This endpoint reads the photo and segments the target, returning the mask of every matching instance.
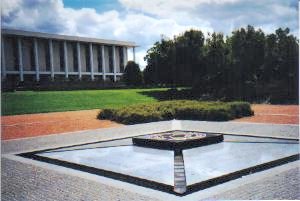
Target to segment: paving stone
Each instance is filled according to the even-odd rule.
[[[100,183],[81,178],[63,174],[53,171],[11,160],[2,157],[2,183],[1,188],[2,196],[2,200],[7,201],[51,201],[55,200],[62,201],[77,201],[75,200],[94,201],[125,200],[132,201],[149,200],[153,201],[157,199],[126,191],[122,189],[112,188],[106,185],[101,185]]]
[[[228,200],[232,199],[247,200],[251,199],[258,200],[300,200],[300,181],[299,172],[300,174],[299,168],[294,168],[292,169],[260,181],[241,186],[233,190],[228,191],[224,193],[219,194],[206,199],[210,200],[223,199]]]

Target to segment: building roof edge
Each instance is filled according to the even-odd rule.
[[[77,41],[91,43],[97,43],[105,45],[113,45],[131,47],[138,47],[134,42],[124,41],[113,40],[101,39],[86,37],[78,36],[74,36],[58,34],[54,34],[38,32],[27,31],[14,29],[10,29],[4,28],[5,29],[1,29],[1,34],[6,35],[14,35],[26,37],[33,37],[49,39],[60,40],[73,41]]]

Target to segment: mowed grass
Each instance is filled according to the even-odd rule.
[[[2,115],[28,114],[33,113],[41,113],[50,112],[67,111],[91,109],[117,108],[130,105],[141,103],[146,103],[157,102],[157,100],[151,96],[143,95],[142,92],[153,91],[166,91],[166,88],[159,88],[157,89],[125,89],[103,90],[88,90],[66,91],[31,91],[9,92],[2,93],[1,107],[2,109]]]

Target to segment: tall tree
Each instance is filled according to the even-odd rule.
[[[234,97],[246,100],[256,97],[256,93],[255,88],[258,78],[260,74],[260,69],[264,62],[264,50],[265,38],[264,33],[260,30],[255,30],[252,26],[248,26],[246,29],[242,28],[238,30],[233,32],[230,38],[231,43],[233,75],[234,75],[233,79],[234,84],[232,85],[233,87]]]
[[[148,63],[144,71],[145,82],[148,84],[158,84],[191,85],[197,78],[203,69],[201,69],[202,50],[204,43],[204,34],[200,31],[194,30],[190,30],[174,38],[174,40],[164,39],[163,38],[160,42],[156,42],[153,47],[148,50],[146,55],[144,59]]]
[[[277,45],[278,49],[277,62],[278,64],[275,69],[275,74],[274,76],[276,80],[279,80],[282,86],[280,91],[281,95],[289,98],[293,99],[298,97],[298,91],[299,69],[298,56],[299,54],[298,43],[297,39],[293,36],[289,34],[289,28],[284,29],[284,30],[280,28],[276,30]]]
[[[205,40],[204,35],[200,30],[193,30],[193,29],[183,33],[183,34],[179,36],[174,38],[176,50],[176,70],[178,77],[179,84],[189,85],[193,84],[199,80],[204,76],[203,56],[203,52],[204,40]]]
[[[128,61],[128,62],[125,68],[123,76],[123,79],[127,85],[130,85],[137,86],[142,84],[142,74],[140,70],[139,65],[137,64],[133,61]]]
[[[224,97],[228,87],[228,83],[227,73],[228,69],[227,69],[229,62],[229,50],[225,42],[223,34],[219,33],[212,33],[206,40],[205,52],[204,59],[205,66],[205,70],[206,76],[205,74],[204,80],[206,88],[206,92],[213,94],[218,97]]]
[[[172,65],[170,61],[171,61],[170,50],[171,50],[173,45],[173,41],[171,40],[162,39],[160,42],[156,42],[153,47],[148,50],[146,55],[144,59],[147,61],[147,65],[145,70],[144,71],[145,80],[146,84],[171,84],[172,82],[172,77],[170,77],[170,76],[172,72]]]

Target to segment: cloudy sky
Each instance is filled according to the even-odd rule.
[[[288,27],[294,35],[298,35],[298,0],[2,0],[1,13],[2,27],[34,31],[62,34],[83,36],[130,41],[136,42],[140,46],[136,51],[137,62],[144,68],[145,64],[143,60],[147,50],[157,41],[160,40],[161,36],[172,37],[177,34],[181,33],[190,28],[199,29],[206,33],[215,31],[230,34],[232,30],[249,24],[262,29],[268,33],[272,32],[279,27]]]

